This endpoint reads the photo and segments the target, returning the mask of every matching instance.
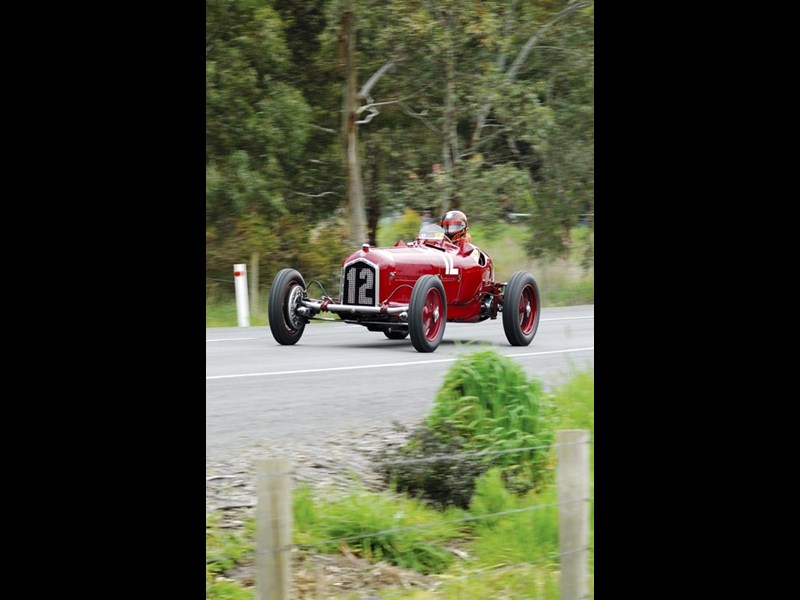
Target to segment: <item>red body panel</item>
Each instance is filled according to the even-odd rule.
[[[444,240],[416,241],[408,245],[400,241],[395,247],[365,248],[355,252],[345,259],[343,266],[358,260],[365,261],[377,267],[379,272],[378,283],[378,303],[390,306],[401,306],[409,303],[413,286],[420,277],[428,274],[438,276],[443,284],[448,305],[447,312],[447,321],[476,322],[480,320],[482,297],[496,291],[491,257],[466,242],[463,247]]]

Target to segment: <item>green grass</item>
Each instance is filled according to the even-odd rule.
[[[206,303],[206,327],[236,327],[238,324],[237,309],[235,301],[226,302]],[[266,308],[256,313],[250,312],[250,326],[263,326],[267,325]]]
[[[521,496],[509,492],[503,485],[500,469],[493,469],[479,478],[475,494],[467,515],[474,517],[483,516],[481,520],[469,521],[465,526],[465,537],[461,549],[464,559],[456,562],[444,573],[437,577],[439,585],[435,591],[419,591],[399,593],[397,597],[418,600],[453,600],[497,598],[551,600],[559,600],[559,582],[558,559],[553,557],[558,553],[558,509],[552,505],[558,500],[552,488],[541,494],[531,493]],[[487,516],[495,513],[528,508],[525,512],[499,516]]]
[[[558,552],[558,534],[557,507],[547,506],[557,501],[552,487],[542,494],[529,493],[521,497],[510,492],[504,487],[500,471],[494,468],[479,479],[470,509],[471,514],[482,515],[526,508],[530,510],[501,517],[492,517],[476,522],[475,527],[476,536],[469,548],[475,557],[474,564],[483,568],[502,563],[511,564],[526,562],[547,561],[548,557]]]
[[[253,589],[244,587],[236,581],[226,580],[221,578],[211,583],[207,583],[206,600],[253,600]]]
[[[553,486],[521,495],[510,492],[504,485],[499,469],[493,468],[479,477],[468,509],[437,510],[418,500],[399,495],[391,491],[367,492],[356,484],[348,496],[328,499],[315,498],[306,486],[293,491],[293,542],[304,547],[304,552],[339,553],[339,543],[316,544],[321,541],[410,527],[416,528],[373,535],[346,543],[352,553],[374,561],[382,560],[433,575],[438,584],[435,590],[417,591],[383,590],[398,594],[392,597],[420,600],[482,600],[489,598],[558,600],[558,561],[551,556],[558,552],[558,524],[556,507],[548,507],[497,517],[449,522],[510,510],[554,503],[557,499]],[[250,600],[253,596],[253,589],[227,579],[237,565],[252,564],[255,531],[252,518],[241,530],[220,529],[218,518],[210,517],[207,521],[206,551],[207,557],[207,597],[219,600]],[[594,371],[571,369],[549,393],[557,429],[587,429],[594,438]],[[590,594],[593,598],[593,553],[589,551]],[[593,501],[590,505],[590,545],[593,545]],[[593,482],[593,443],[590,447],[590,468]],[[451,548],[460,549],[458,559]]]
[[[251,519],[243,530],[234,530],[221,528],[219,515],[212,515],[206,517],[206,595],[207,599],[222,600],[252,600],[252,591],[242,585],[238,582],[229,580],[226,576],[234,567],[243,564],[252,564],[253,560],[252,555],[254,551],[254,521]]]
[[[574,368],[563,377],[562,381],[553,391],[553,398],[559,414],[559,429],[588,429],[592,438],[594,434],[594,370],[578,370]]]
[[[594,303],[594,280],[593,275],[589,275],[577,280],[568,280],[557,283],[551,287],[544,288],[540,283],[540,292],[542,295],[542,304],[544,307],[553,306],[576,306]]]
[[[371,493],[357,487],[344,498],[321,503],[314,500],[308,488],[301,488],[296,492],[293,507],[295,543],[310,545],[324,540],[366,536],[346,542],[351,551],[357,555],[375,562],[382,561],[423,573],[436,573],[444,571],[451,564],[453,556],[444,546],[448,541],[461,535],[460,527],[446,522],[459,518],[460,512],[454,509],[443,512],[432,510],[420,501],[386,491],[382,493]],[[323,552],[337,552],[341,543],[328,543],[313,546]]]

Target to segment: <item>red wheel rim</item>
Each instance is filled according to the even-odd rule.
[[[520,329],[524,335],[529,335],[533,329],[538,311],[538,307],[535,293],[533,287],[529,284],[524,287],[520,296],[519,309],[519,315]]]
[[[438,290],[434,288],[428,291],[422,311],[423,328],[425,337],[430,343],[436,340],[442,328],[443,318],[443,300]]]

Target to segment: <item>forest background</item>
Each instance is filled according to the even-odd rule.
[[[453,208],[466,212],[477,242],[510,272],[522,256],[542,264],[569,264],[580,269],[583,280],[594,273],[594,2],[541,0],[207,0],[206,9],[206,306],[229,303],[233,296],[232,265],[246,262],[256,305],[278,270],[288,266],[336,291],[341,261],[363,241],[382,246],[413,235],[426,209],[436,217]]]

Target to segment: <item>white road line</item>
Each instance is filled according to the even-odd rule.
[[[253,337],[249,337],[247,338],[237,338],[215,339],[207,339],[206,341],[207,343],[212,342],[222,342],[231,341],[252,340],[258,339],[260,338]]]
[[[585,351],[594,350],[594,347],[584,347],[586,348],[581,348],[555,351],[539,352],[512,354],[503,355],[510,358],[523,357],[551,354],[555,354],[571,352],[578,352]]]
[[[580,319],[594,319],[594,315],[590,316],[581,316],[571,317],[549,318],[541,318],[539,322],[550,321],[573,320]]]
[[[454,362],[460,357],[452,357],[452,358],[394,363],[389,363],[370,365],[362,365],[286,371],[238,374],[211,376],[207,376],[205,380],[210,380],[236,378],[266,376],[303,374],[351,370],[393,367],[408,366],[424,364]],[[572,352],[593,351],[595,347],[585,347],[572,349],[515,354],[505,355],[509,357],[522,357],[568,353]]]

